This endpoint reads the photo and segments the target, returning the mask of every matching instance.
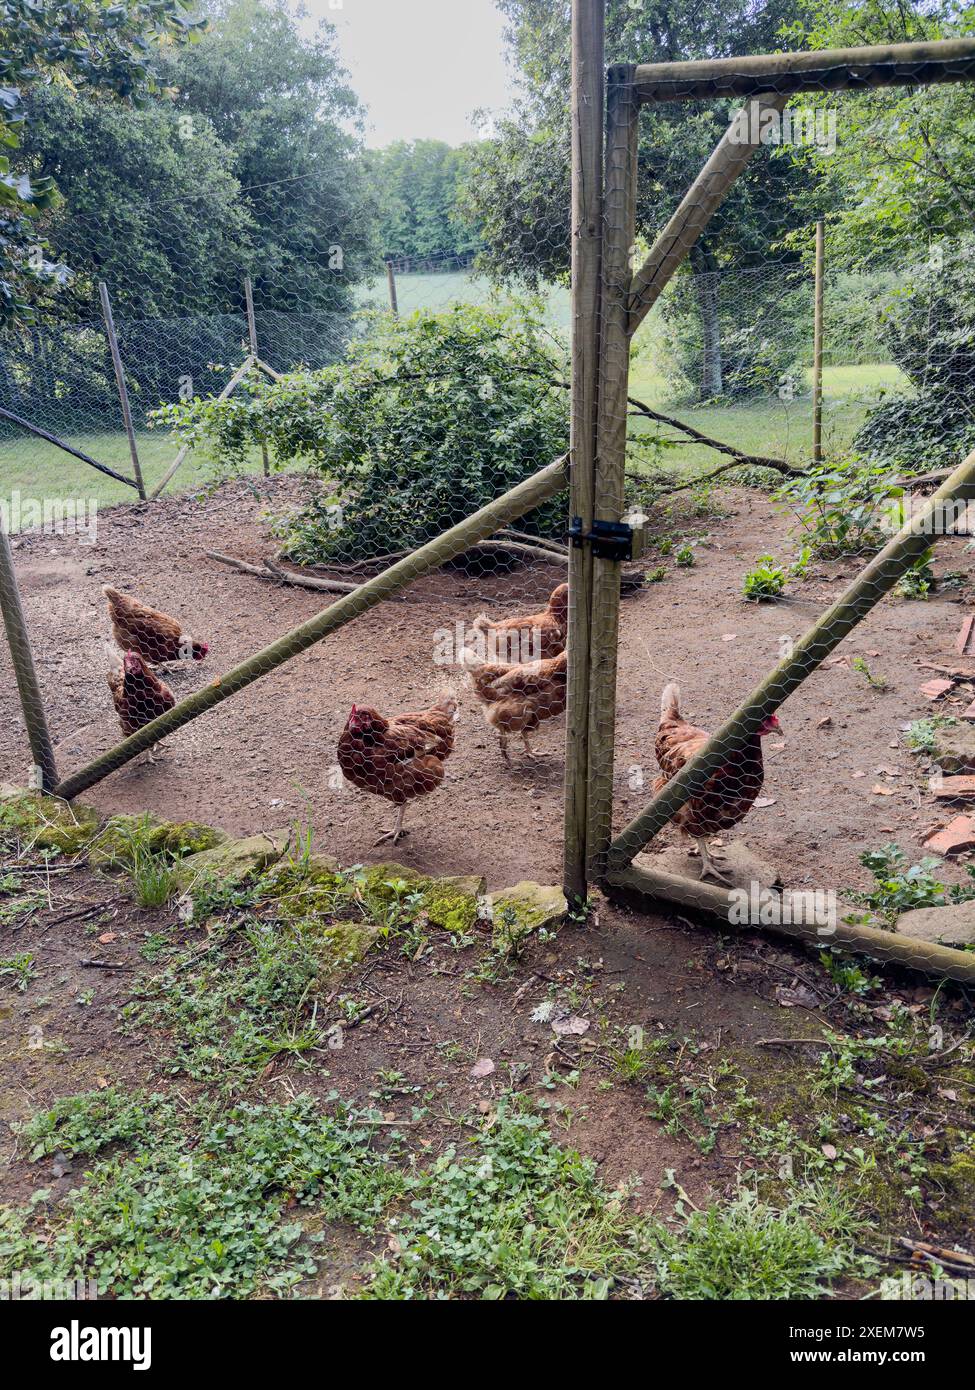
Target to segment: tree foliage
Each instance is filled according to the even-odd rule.
[[[971,83],[866,90],[856,94],[835,93],[802,99],[805,105],[835,108],[841,137],[834,154],[807,147],[794,156],[810,169],[821,189],[820,205],[830,211],[827,228],[830,263],[851,267],[917,257],[925,240],[950,239],[971,231],[975,212],[975,92]],[[800,17],[789,26],[789,38],[798,46],[820,49],[960,37],[975,31],[975,13],[970,5],[949,0],[931,0],[912,4],[897,0],[808,0]]]
[[[949,258],[942,252],[910,267],[907,286],[894,296],[882,316],[879,332],[890,356],[910,381],[913,390],[888,396],[871,412],[855,443],[869,457],[879,459],[906,471],[924,471],[957,463],[975,446],[971,404],[975,385],[975,237],[967,237],[953,247]]]
[[[443,313],[419,312],[407,318],[376,314],[368,333],[351,343],[343,361],[318,372],[293,372],[274,384],[253,377],[246,390],[221,403],[199,399],[158,412],[158,419],[174,428],[180,442],[207,448],[222,464],[243,466],[252,447],[264,443],[279,466],[303,458],[324,482],[288,527],[287,552],[300,562],[352,561],[418,547],[564,454],[568,441],[568,394],[554,382],[564,381],[565,360],[538,319],[521,307],[491,309],[460,304]],[[522,522],[529,530],[556,532],[565,505],[558,498]]]
[[[420,140],[413,142],[396,142],[382,150],[366,152],[366,165],[379,210],[379,235],[385,259],[428,258],[444,253],[463,254],[477,248],[479,239],[459,213],[458,200],[468,156],[466,147],[454,148],[439,140]]]
[[[56,0],[41,4],[28,0],[3,0],[0,16],[0,142],[7,151],[17,150],[28,115],[29,91],[56,82],[136,103],[158,88],[160,41],[183,40],[200,28],[199,21],[189,18],[183,0],[121,0],[108,6],[99,0]],[[46,246],[32,219],[55,202],[56,190],[51,177],[14,169],[10,153],[3,153],[0,164],[0,324],[29,315],[39,294],[66,281],[66,267],[49,259]]]
[[[310,36],[304,34],[281,0],[231,0],[214,8],[207,31],[199,43],[177,56],[172,73],[179,115],[201,116],[233,156],[233,171],[240,184],[243,205],[256,228],[252,272],[257,303],[268,309],[313,311],[348,307],[351,287],[376,262],[375,207],[362,167],[357,129],[362,111],[337,54],[334,26],[323,20]]]

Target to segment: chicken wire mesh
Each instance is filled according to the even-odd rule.
[[[174,270],[167,297],[130,283],[109,285],[142,464],[151,494],[180,459],[171,488],[241,479],[275,514],[272,535],[231,544],[238,503],[218,525],[186,591],[166,550],[151,582],[107,544],[86,584],[84,621],[112,644],[112,670],[84,680],[94,719],[66,744],[83,768],[62,773],[61,793],[76,796],[170,737],[179,766],[179,732],[207,713],[219,733],[199,736],[191,757],[240,765],[241,749],[282,739],[289,760],[314,737],[320,771],[299,796],[330,804],[329,830],[351,822],[361,843],[381,817],[347,797],[356,788],[392,804],[397,838],[407,806],[434,842],[442,821],[484,827],[479,847],[511,857],[517,839],[538,845],[538,818],[500,820],[491,804],[530,770],[536,734],[551,752],[568,698],[566,565],[569,299],[565,287],[545,286],[542,305],[518,303],[478,269],[476,252],[360,266],[343,281],[342,229],[332,228],[314,249],[318,280],[227,254],[206,286]],[[701,233],[685,257],[661,241],[651,156],[638,133],[638,79],[614,71],[615,100],[628,114],[610,128],[603,240],[603,309],[596,517],[633,525],[634,561],[596,556],[592,613],[588,721],[588,837],[594,877],[618,874],[669,820],[698,840],[703,869],[721,880],[712,842],[742,822],[764,790],[760,739],[778,735],[773,713],[896,581],[924,588],[936,518],[891,483],[957,462],[968,452],[971,351],[970,253],[965,241],[919,219],[914,252],[863,265],[828,248],[823,287],[823,461],[810,469],[816,336],[812,213],[830,220],[828,199],[811,197],[802,223],[783,225],[783,184],[802,172],[783,165],[781,142],[757,140],[754,160],[736,165],[749,222],[745,232],[720,170],[693,195],[684,222]],[[869,559],[910,512],[920,529],[880,550],[849,596],[797,640],[797,607],[784,634],[767,629],[735,674],[745,692],[773,653],[786,659],[733,721],[719,722],[734,701],[726,660],[712,661],[716,739],[682,720],[702,707],[699,689],[649,644],[710,617],[708,600],[693,614],[659,613],[669,580],[660,569],[692,570],[707,548],[681,532],[709,497],[706,475],[720,464],[759,498],[775,489],[800,520],[792,567],[767,556],[758,512],[750,539],[752,599],[772,600],[819,565]],[[0,368],[9,409],[125,473],[129,452],[94,275],[75,290],[72,320],[44,319],[5,340]],[[631,629],[659,684],[639,691],[640,747],[624,732],[625,761],[615,766],[617,653],[622,641],[621,689],[628,691]],[[322,677],[294,660],[383,603],[385,616]],[[57,475],[67,455],[8,426],[8,447]],[[561,772],[547,772],[548,849],[559,842]],[[254,624],[238,635],[233,620],[251,606],[267,626],[255,655]],[[662,795],[614,841],[613,826],[652,792]],[[633,277],[656,251],[656,272],[641,303]],[[36,641],[46,695],[59,662]],[[442,869],[456,866],[456,838],[430,850]],[[263,698],[242,693],[273,671],[277,682]],[[666,686],[652,767],[649,756],[660,686]],[[296,491],[278,502],[274,490],[297,466]],[[968,474],[951,481],[951,505],[967,499]],[[714,115],[718,131],[738,104],[722,97]],[[727,154],[751,152],[749,125]],[[282,596],[272,615],[259,593]],[[153,527],[151,506],[135,525]]]
[[[816,97],[807,125],[790,121],[788,103],[803,85],[869,87],[895,80],[887,56],[830,57],[804,80],[773,59],[698,65],[693,84],[680,65],[610,69],[602,246],[604,298],[601,326],[595,517],[632,522],[657,620],[643,629],[619,597],[620,556],[594,559],[587,847],[592,874],[613,886],[711,911],[733,926],[756,925],[969,981],[975,977],[953,906],[974,895],[963,869],[975,826],[964,814],[970,754],[952,761],[949,746],[967,743],[974,690],[958,603],[967,604],[969,503],[975,490],[975,426],[970,409],[973,327],[968,283],[973,254],[965,233],[918,207],[914,226],[899,229],[896,252],[861,254],[842,234],[844,213],[825,178],[811,186],[807,222],[784,217],[782,174],[802,180],[810,166],[789,145],[839,137],[859,96]],[[730,125],[665,227],[647,215],[657,174],[651,133],[676,99],[699,99]],[[906,897],[883,896],[883,881],[927,874],[930,904],[947,906],[945,919],[911,918]],[[726,542],[711,477],[751,493]],[[805,739],[824,758],[854,759],[844,778],[813,773],[801,750]],[[934,70],[917,60],[896,73],[921,103]],[[825,265],[816,266],[815,220],[825,223]],[[670,386],[664,411],[649,392],[662,379]],[[718,552],[731,547],[741,561],[736,576]],[[812,447],[818,393],[822,444]],[[917,644],[908,674],[900,643]],[[860,717],[859,741],[839,734]],[[854,687],[837,695],[837,671]],[[863,702],[889,693],[880,711]],[[858,706],[840,721],[842,698]],[[719,104],[732,91],[746,101]]]
[[[211,740],[228,752],[209,787],[230,802],[253,796],[250,826],[279,825],[286,806],[324,831],[345,828],[347,862],[369,852],[386,803],[395,844],[408,806],[438,790],[459,761],[475,804],[487,810],[500,774],[536,766],[535,735],[549,743],[565,703],[566,564],[565,505],[568,390],[565,289],[553,295],[562,318],[516,302],[475,271],[470,253],[355,263],[338,228],[302,249],[302,277],[225,244],[207,279],[185,270],[179,240],[160,208],[159,224],[144,232],[165,268],[152,283],[106,281],[148,504],[134,513],[108,506],[133,495],[61,448],[62,444],[128,477],[131,461],[96,271],[85,274],[85,236],[56,247],[74,272],[69,295],[6,336],[2,344],[3,404],[17,417],[54,438],[45,441],[8,419],[4,444],[27,486],[7,494],[3,516],[24,571],[35,653],[59,756],[62,795],[86,793],[115,771],[129,769],[101,792],[113,806],[137,796],[150,811],[170,809],[159,780],[208,756]],[[91,547],[63,619],[31,599],[32,575],[50,537]],[[342,676],[321,683],[316,664],[288,664],[386,599],[396,603],[334,657]],[[553,878],[558,873],[559,761],[550,757],[546,777]],[[84,503],[40,513],[32,502],[62,494],[67,470]],[[456,868],[459,827],[450,848],[431,844],[426,861],[445,872]],[[295,765],[297,728],[319,746],[314,772]],[[248,763],[259,758],[276,795],[254,787]],[[59,686],[67,664],[87,722]],[[193,812],[206,819],[205,788],[184,785],[177,795],[200,800]],[[8,775],[23,776],[22,747],[7,749]],[[243,692],[274,671],[278,679],[267,695]],[[192,721],[220,706],[202,737]],[[435,818],[459,820],[456,811],[432,803]],[[62,644],[71,625],[76,643],[66,664]],[[527,863],[530,811],[519,824]]]

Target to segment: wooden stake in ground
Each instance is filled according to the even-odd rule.
[[[632,275],[631,258],[634,245],[639,105],[633,87],[633,66],[617,64],[608,71],[603,221],[601,319],[594,500],[594,519],[619,523],[623,512],[630,340],[628,319]],[[620,563],[609,557],[592,555],[593,589],[590,641],[590,662],[587,835],[589,877],[601,879],[612,831],[614,745],[620,590]]]
[[[814,339],[813,348],[813,460],[818,463],[822,460],[822,385],[824,278],[824,225],[822,219],[816,223],[815,262]]]
[[[391,311],[394,315],[398,315],[398,301],[396,279],[393,263],[391,260],[386,260],[386,266],[387,282],[390,306]]]
[[[126,430],[135,484],[141,499],[145,500],[146,494],[131,413],[123,365],[117,339],[108,289],[105,282],[99,282],[99,293],[121,406],[124,425]]]
[[[604,103],[604,0],[574,0],[572,25],[572,339],[570,516],[580,518],[585,535],[591,531],[593,515],[599,332],[602,207],[602,154]],[[570,548],[568,557],[570,594],[567,642],[568,672],[564,791],[564,853],[563,886],[567,900],[585,899],[587,888],[587,858],[586,837],[588,773],[589,667],[592,591],[592,552],[587,545]]]
[[[252,282],[248,275],[244,282],[246,310],[251,358],[256,362],[261,362],[259,354],[253,296]],[[266,445],[262,443],[261,448],[262,455],[263,473],[266,478],[270,476],[269,458]]]
[[[38,682],[24,613],[16,580],[9,539],[4,525],[0,525],[0,605],[35,769],[32,781],[38,790],[50,792],[58,782],[57,769]]]

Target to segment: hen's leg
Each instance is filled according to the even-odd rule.
[[[508,735],[504,732],[499,731],[499,736],[500,750],[503,761],[507,766],[511,766],[511,760],[508,748]]]
[[[694,837],[701,856],[701,868],[700,879],[711,878],[725,886],[732,886],[733,878],[716,864],[709,850],[706,837]]]
[[[525,755],[532,760],[538,760],[539,756],[532,748],[529,742],[528,732],[523,732],[522,737]]]
[[[397,812],[395,825],[393,829],[385,832],[374,841],[374,847],[377,846],[387,840],[391,840],[394,845],[397,843],[399,838],[409,832],[403,831],[403,822],[405,811],[405,804],[398,807]]]

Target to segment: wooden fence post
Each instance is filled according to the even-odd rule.
[[[630,340],[630,295],[635,227],[639,103],[635,94],[633,65],[616,65],[608,71],[603,223],[601,324],[595,471],[594,520],[619,522],[623,512]],[[602,879],[612,831],[614,753],[620,590],[620,561],[592,555],[593,589],[590,641],[590,664],[587,835],[588,868],[591,879]]]
[[[250,357],[255,361],[260,361],[258,349],[258,345],[251,278],[247,276],[244,282],[246,308],[250,349]],[[270,477],[269,459],[266,445],[262,443],[261,447],[263,468],[263,476]]]
[[[602,154],[604,107],[604,0],[574,0],[572,23],[572,351],[570,472],[570,516],[580,518],[584,534],[590,532],[593,516],[602,222]],[[564,788],[564,891],[568,900],[585,899],[587,888],[587,846],[589,667],[592,591],[592,553],[587,545],[570,547],[568,564],[570,597],[567,650],[569,656]]]
[[[398,315],[398,301],[395,271],[392,260],[386,260],[386,268],[388,291],[391,311],[394,315]]]
[[[817,463],[822,460],[822,374],[823,338],[824,272],[824,224],[820,219],[816,224],[815,259],[814,341],[813,346],[813,460]]]
[[[99,291],[104,319],[121,406],[124,425],[126,430],[135,483],[140,499],[146,500],[146,493],[132,420],[129,400],[122,361],[116,334],[108,289],[105,282],[99,282]]]
[[[33,659],[27,627],[16,579],[9,540],[5,523],[0,525],[0,604],[35,770],[32,784],[39,784],[37,789],[48,792],[52,791],[58,780],[56,764]]]

